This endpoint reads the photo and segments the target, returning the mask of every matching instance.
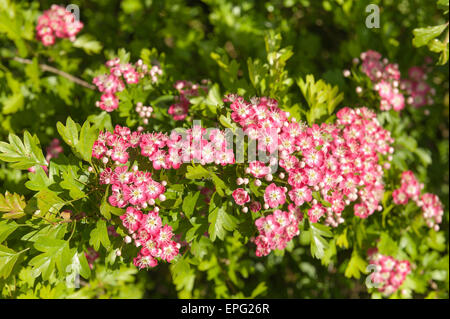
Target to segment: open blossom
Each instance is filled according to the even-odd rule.
[[[274,208],[285,203],[286,197],[284,188],[280,187],[279,187],[274,183],[272,183],[266,188],[264,196],[264,201],[270,206],[268,207]]]
[[[74,41],[78,33],[83,27],[83,23],[77,20],[74,14],[62,6],[52,5],[50,9],[43,12],[43,14],[39,17],[36,29],[36,35],[38,40],[42,42],[46,46],[50,46],[54,44],[56,38],[68,38],[72,41]]]
[[[248,194],[244,189],[241,188],[235,189],[232,194],[232,195],[236,203],[237,204],[242,206],[243,205],[244,205],[250,201],[250,198]]]
[[[325,214],[326,211],[322,204],[319,203],[314,205],[308,210],[308,217],[311,223],[315,223],[319,221],[321,217]]]

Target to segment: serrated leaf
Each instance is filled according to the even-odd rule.
[[[14,250],[10,249],[6,246],[0,245],[0,278],[2,278],[7,279],[11,273],[22,252],[15,252]]]
[[[217,193],[214,193],[211,199],[208,220],[210,224],[208,231],[212,241],[215,241],[216,237],[224,241],[226,231],[233,231],[237,225],[237,221],[235,217],[231,215],[227,212],[228,201],[221,202],[221,200],[217,198]]]
[[[11,163],[11,167],[19,169],[27,169],[33,166],[39,165],[48,165],[43,154],[39,144],[39,141],[36,136],[32,136],[25,130],[24,137],[24,144],[19,137],[11,133],[8,138],[10,143],[0,142],[0,160]]]
[[[73,148],[78,144],[78,129],[76,124],[69,116],[66,121],[66,126],[65,126],[60,122],[57,123],[57,128],[58,132],[63,139],[67,144]]]
[[[89,243],[95,250],[99,250],[101,245],[104,247],[108,250],[109,249],[111,244],[108,235],[107,228],[105,220],[97,220],[96,227],[91,231],[90,236]]]
[[[98,131],[95,126],[91,127],[88,121],[86,121],[81,128],[79,140],[77,144],[76,143],[76,148],[81,155],[82,159],[90,163],[92,159],[92,148],[98,136]]]
[[[189,218],[191,217],[193,212],[194,212],[195,207],[200,194],[200,191],[198,191],[194,193],[192,192],[190,192],[184,197],[182,206],[182,210],[185,216]]]
[[[70,250],[68,241],[52,238],[54,237],[43,236],[34,242],[34,248],[43,253],[34,257],[29,263],[33,268],[33,273],[36,277],[42,275],[43,280],[48,280],[52,273],[57,269],[61,277],[67,274],[68,267],[71,263],[73,255],[71,250]]]
[[[44,215],[48,213],[50,213],[54,215],[58,215],[57,214],[61,208],[66,204],[65,200],[61,199],[56,193],[48,189],[44,189],[40,191],[35,195],[37,199],[37,205],[40,211],[40,214]]]
[[[12,218],[16,219],[21,217],[25,215],[24,210],[26,203],[23,196],[15,193],[13,194],[6,192],[5,195],[0,194],[0,212],[4,213],[2,217],[7,219]]]
[[[328,227],[324,225],[316,223],[310,223],[310,235],[311,239],[310,241],[311,249],[311,253],[315,258],[322,259],[324,255],[325,250],[329,247],[329,242],[323,237],[332,237],[332,234]]]
[[[365,273],[367,265],[367,262],[359,256],[355,249],[353,251],[352,256],[349,262],[345,271],[345,276],[348,278],[354,278],[359,279],[361,275],[361,273]]]

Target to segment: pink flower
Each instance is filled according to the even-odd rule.
[[[236,203],[237,204],[242,206],[249,202],[250,200],[250,198],[248,194],[244,189],[240,188],[237,189],[232,192],[232,195]]]
[[[123,224],[131,233],[136,231],[139,227],[143,217],[142,212],[132,207],[127,207],[126,213],[125,214],[120,216],[120,220],[121,219]]]
[[[255,201],[250,204],[250,210],[253,212],[257,212],[261,210],[261,203],[256,201]]]
[[[325,209],[322,204],[319,203],[314,205],[308,210],[308,216],[311,223],[315,223],[319,221],[321,217],[326,213]]]
[[[271,183],[266,189],[265,191],[264,198],[265,203],[266,203],[270,206],[268,207],[274,208],[285,203],[286,198],[285,195],[285,191],[282,187],[278,187],[275,183]]]

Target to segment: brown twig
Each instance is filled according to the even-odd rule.
[[[55,68],[46,64],[39,64],[39,66],[41,70],[50,72],[61,76],[69,80],[86,88],[93,90],[97,89],[96,88],[95,86],[85,81],[70,74]],[[25,64],[31,64],[32,60],[22,58],[18,57],[14,57],[13,60],[20,63]]]

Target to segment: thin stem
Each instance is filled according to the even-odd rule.
[[[55,68],[46,64],[38,64],[41,69],[41,70],[53,73],[61,76],[77,84],[89,89],[94,90],[97,88],[93,85],[85,81],[70,74]],[[32,60],[21,58],[16,56],[12,59],[15,61],[24,64],[31,64]]]

